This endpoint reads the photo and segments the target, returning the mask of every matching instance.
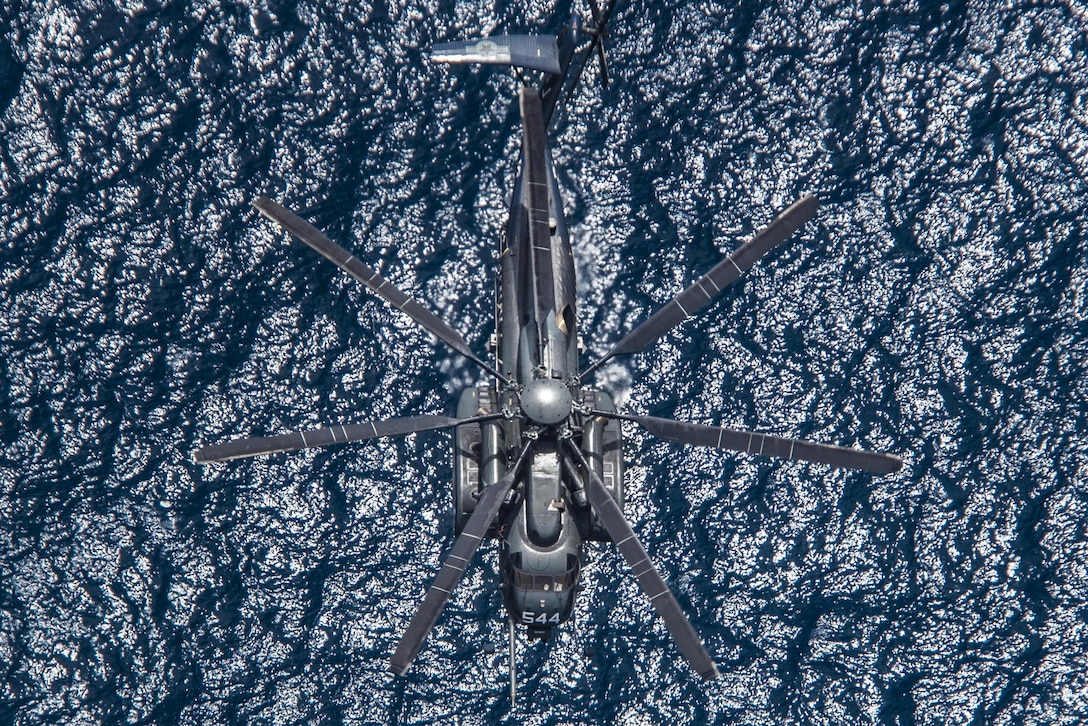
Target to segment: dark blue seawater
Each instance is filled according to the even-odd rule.
[[[715,304],[649,353],[607,364],[596,377],[629,410],[892,451],[908,460],[902,473],[884,478],[672,446],[628,430],[628,516],[722,669],[709,685],[690,671],[613,549],[592,547],[575,620],[551,643],[522,645],[520,702],[510,705],[494,549],[485,547],[406,678],[387,675],[387,660],[452,539],[450,435],[442,433],[201,468],[190,457],[202,442],[409,413],[452,413],[460,389],[478,380],[478,372],[257,215],[248,202],[265,193],[298,210],[459,328],[482,355],[492,330],[494,248],[504,217],[519,125],[509,74],[430,65],[424,55],[432,42],[484,33],[547,29],[561,2],[206,2],[1,0],[0,30],[0,722],[20,724],[514,724],[1080,724],[1088,717],[1088,435],[1088,213],[1088,7],[1082,2],[622,2],[611,25],[611,86],[601,94],[595,75],[564,113],[554,140],[577,251],[583,338],[597,355],[805,191],[821,196],[818,217]]]

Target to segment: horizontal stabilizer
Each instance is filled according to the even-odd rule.
[[[436,44],[431,50],[431,60],[436,62],[453,63],[474,63],[506,65],[537,70],[556,75],[561,73],[558,44],[556,37],[531,35],[503,35],[478,40],[449,42]]]

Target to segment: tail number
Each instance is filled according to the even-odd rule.
[[[560,624],[560,616],[557,611],[549,616],[546,612],[537,614],[527,611],[523,611],[521,617],[523,624],[532,625]]]

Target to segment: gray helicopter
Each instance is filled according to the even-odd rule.
[[[591,22],[584,25],[574,12],[556,36],[515,35],[439,44],[432,49],[433,61],[494,64],[514,68],[522,123],[520,166],[511,195],[509,220],[498,250],[500,263],[492,365],[476,355],[458,332],[300,217],[270,199],[257,199],[253,205],[266,217],[351,275],[494,379],[463,391],[456,416],[425,415],[343,425],[266,437],[252,437],[200,448],[194,458],[203,463],[450,428],[454,428],[454,492],[456,540],[392,656],[389,670],[400,676],[407,671],[483,539],[498,539],[502,594],[508,617],[511,690],[514,694],[516,625],[525,627],[529,639],[545,639],[572,615],[585,541],[613,541],[689,663],[705,680],[717,677],[717,667],[625,518],[621,421],[631,422],[663,440],[884,474],[898,471],[903,463],[897,456],[739,430],[619,412],[606,392],[585,385],[587,377],[607,360],[642,351],[697,312],[813,216],[818,203],[806,195],[584,369],[580,369],[575,272],[571,245],[546,134],[560,99],[574,94],[587,62],[595,55],[600,59],[603,86],[609,82],[603,44],[615,1],[602,11],[593,0]],[[569,72],[587,35],[590,39],[575,73]]]

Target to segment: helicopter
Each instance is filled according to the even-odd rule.
[[[241,439],[205,446],[194,453],[195,462],[205,463],[453,428],[453,490],[456,539],[390,658],[389,670],[399,677],[407,672],[483,540],[498,539],[500,583],[507,619],[511,697],[515,694],[517,628],[523,626],[530,640],[545,640],[571,616],[579,586],[585,542],[613,542],[694,672],[709,680],[718,676],[717,666],[624,516],[623,422],[634,424],[662,440],[882,474],[898,472],[903,461],[896,455],[619,411],[609,393],[586,384],[589,376],[607,361],[643,351],[698,312],[813,217],[819,204],[813,195],[804,195],[764,228],[582,369],[573,252],[547,136],[560,101],[574,94],[588,62],[595,55],[600,61],[602,88],[609,84],[604,44],[615,0],[603,10],[591,0],[592,19],[586,23],[573,11],[556,35],[505,35],[436,44],[430,54],[435,62],[488,64],[512,68],[521,120],[521,149],[505,230],[499,241],[493,363],[477,355],[458,331],[301,217],[269,198],[258,198],[252,205],[265,217],[334,264],[484,372],[490,378],[460,393],[456,416],[426,414]]]

